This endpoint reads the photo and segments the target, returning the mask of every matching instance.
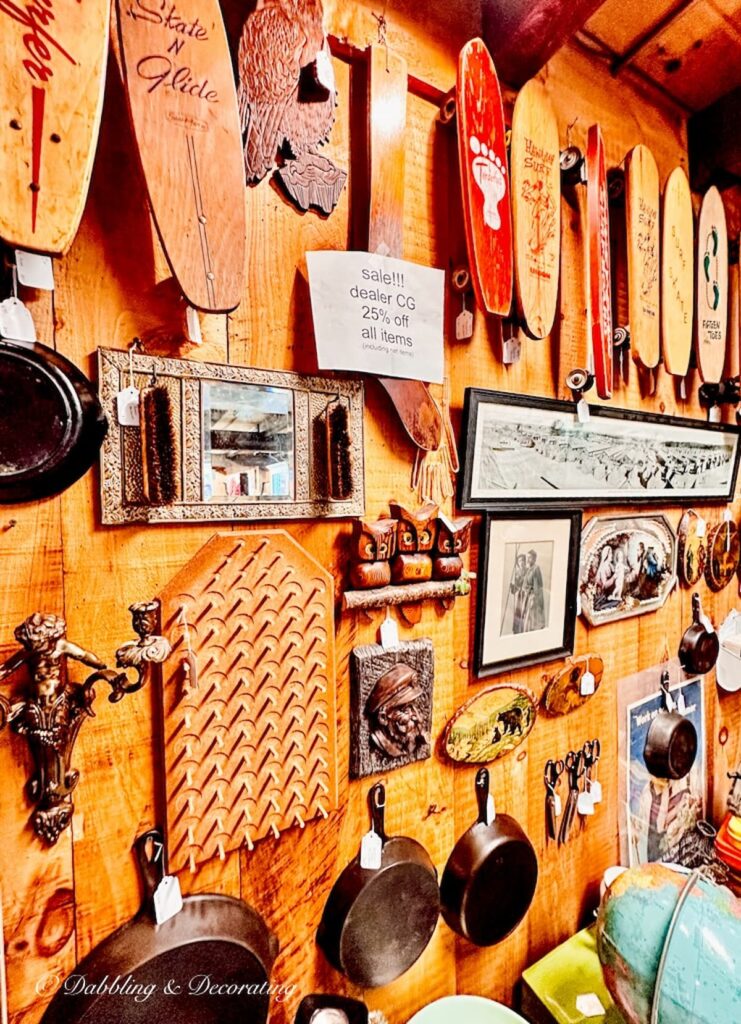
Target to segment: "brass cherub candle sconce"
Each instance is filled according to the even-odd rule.
[[[70,825],[74,808],[71,797],[79,779],[79,772],[71,766],[73,749],[81,727],[87,717],[94,717],[95,684],[102,680],[110,685],[109,701],[116,703],[126,695],[140,690],[148,679],[148,665],[163,662],[171,651],[166,638],[155,634],[159,617],[159,601],[131,604],[132,623],[139,639],[125,643],[116,652],[117,671],[109,669],[96,655],[67,640],[65,619],[57,615],[35,612],[16,628],[15,636],[22,648],[0,666],[0,683],[25,665],[31,680],[23,693],[15,698],[0,697],[0,730],[8,724],[16,734],[26,737],[33,757],[35,770],[27,785],[27,794],[36,807],[31,820],[35,833],[49,845],[55,844],[63,830]],[[69,680],[69,659],[96,670],[81,684]],[[128,678],[129,668],[135,670],[136,678]]]

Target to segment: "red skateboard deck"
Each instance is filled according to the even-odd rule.
[[[607,399],[612,396],[613,364],[613,340],[609,214],[604,149],[600,127],[595,124],[588,129],[586,161],[587,171],[587,211],[590,313],[590,323],[596,388],[600,398]]]
[[[492,59],[482,39],[473,39],[464,46],[459,55],[456,104],[459,160],[467,247],[471,274],[477,301],[486,312],[506,317],[511,309],[513,273],[510,189],[505,139],[505,127],[500,87]]]
[[[190,305],[207,312],[225,312],[237,307],[244,289],[246,230],[244,170],[236,93],[229,48],[218,0],[181,0],[175,12],[140,0],[118,0],[118,25],[129,110],[155,222],[172,272]]]
[[[33,3],[20,1],[0,3],[0,122],[4,128],[0,149],[0,179],[3,199],[0,203],[0,235],[9,245],[52,255],[64,254],[76,234],[87,196],[100,123],[109,39],[110,0],[58,0]]]
[[[728,244],[726,220],[723,202],[718,189],[712,186],[703,197],[698,223],[697,239],[696,352],[698,366],[703,382],[717,383],[721,380],[725,363],[728,319]]]

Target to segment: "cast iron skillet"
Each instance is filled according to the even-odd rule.
[[[478,808],[478,819],[458,840],[447,862],[441,881],[442,916],[450,928],[477,946],[490,946],[504,939],[524,917],[533,899],[538,877],[537,857],[528,837],[515,819],[498,813],[488,825],[489,771],[482,767],[477,773],[475,782]]]
[[[268,929],[261,917],[241,900],[219,895],[201,894],[184,897],[182,911],[159,926],[150,914],[154,892],[166,869],[163,838],[160,830],[153,830],[138,838],[135,844],[144,884],[144,902],[140,913],[93,950],[64,981],[42,1018],[42,1024],[173,1024],[263,1024],[267,1020],[270,973],[279,948],[277,939]],[[123,984],[130,979],[122,995],[101,991],[104,978],[111,984],[118,976]],[[138,1000],[133,989],[138,984],[142,996],[151,988],[151,994]],[[81,977],[90,991],[82,991]]]
[[[693,622],[685,632],[680,643],[679,654],[679,660],[685,672],[689,674],[706,674],[715,666],[718,657],[720,646],[717,632],[708,630],[701,620],[701,607],[699,594],[693,593],[692,601]]]
[[[678,780],[686,776],[692,768],[697,754],[698,742],[697,732],[693,723],[674,709],[674,703],[669,693],[669,672],[664,670],[661,679],[662,707],[651,722],[646,737],[644,749],[644,761],[650,773],[657,778]]]
[[[96,458],[108,425],[94,388],[88,380],[70,361],[44,345],[0,340],[0,503],[15,503],[39,499],[62,491],[87,471]]]
[[[412,838],[398,836],[387,838],[384,825],[385,787],[377,783],[369,791],[369,800],[373,829],[382,841],[381,867],[374,869],[360,867],[360,853],[345,868],[335,883],[326,903],[317,935],[317,941],[330,963],[357,985],[366,988],[382,986],[399,977],[416,962],[432,938],[439,914],[439,892],[436,870],[426,850]]]

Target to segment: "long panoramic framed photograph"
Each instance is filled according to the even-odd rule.
[[[591,405],[589,420],[580,422],[575,403],[471,388],[466,390],[461,460],[463,472],[459,476],[459,506],[465,510],[487,510],[522,499],[530,504],[607,506],[733,500],[739,459],[739,427]]]
[[[533,508],[516,504],[485,516],[482,531],[478,577],[476,672],[480,678],[563,657],[573,652],[581,527],[581,510]]]

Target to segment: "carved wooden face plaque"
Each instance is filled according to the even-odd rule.
[[[393,769],[431,756],[432,705],[434,670],[434,653],[431,639],[407,641],[388,649],[375,645],[362,646],[354,649],[351,655],[352,688],[351,693],[351,754],[350,773],[353,778],[359,778]]]
[[[683,583],[688,586],[694,586],[702,577],[705,571],[707,556],[707,526],[704,519],[691,509],[684,512],[678,527],[678,576]]]
[[[534,725],[537,713],[535,696],[526,688],[502,685],[483,690],[462,706],[454,715],[446,727],[442,739],[442,750],[451,761],[469,764],[481,764],[488,763],[512,751],[524,741]]]

